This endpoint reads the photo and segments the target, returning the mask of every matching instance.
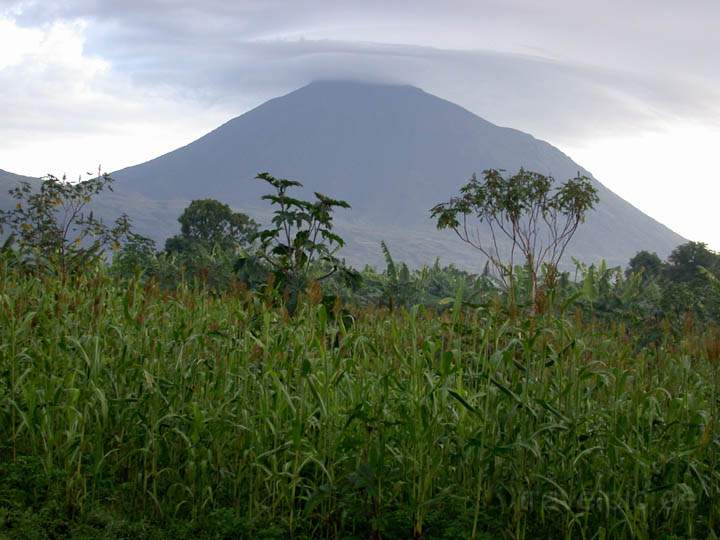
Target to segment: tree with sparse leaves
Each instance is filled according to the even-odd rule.
[[[76,182],[68,182],[65,176],[61,179],[51,175],[42,178],[39,185],[24,181],[8,192],[16,201],[15,207],[6,211],[0,210],[0,231],[7,229],[26,262],[37,268],[43,267],[56,270],[63,276],[79,271],[103,258],[106,250],[117,250],[132,231],[129,218],[124,213],[109,227],[88,208],[94,197],[106,189],[112,191],[112,178],[107,174],[99,174],[94,177]]]
[[[552,177],[521,169],[516,175],[506,176],[502,170],[490,169],[483,172],[482,181],[475,175],[461,188],[459,195],[432,208],[431,213],[439,229],[452,229],[462,241],[480,251],[495,268],[501,281],[512,294],[513,290],[513,273],[516,264],[522,264],[530,275],[532,302],[537,305],[539,290],[538,276],[545,269],[545,287],[551,287],[557,278],[557,266],[578,227],[598,200],[597,191],[588,177],[580,176],[558,185]],[[510,245],[506,250],[502,244]]]

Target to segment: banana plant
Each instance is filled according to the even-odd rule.
[[[405,307],[417,301],[424,282],[422,273],[414,277],[408,267],[405,263],[396,264],[385,242],[381,241],[381,247],[386,263],[386,269],[384,273],[385,280],[383,294],[383,299],[392,310],[395,307]]]

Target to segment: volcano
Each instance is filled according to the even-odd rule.
[[[578,231],[567,252],[566,264],[572,256],[589,263],[604,259],[611,264],[624,264],[639,250],[656,251],[662,258],[685,239],[611,192],[582,167],[552,145],[523,132],[493,124],[459,106],[414,87],[339,81],[316,82],[263,104],[230,121],[188,145],[147,162],[112,173],[116,180],[113,204],[136,220],[138,231],[161,241],[177,230],[176,218],[188,200],[215,197],[261,221],[268,221],[268,208],[259,201],[266,186],[253,178],[262,171],[303,182],[307,196],[316,191],[349,201],[353,209],[337,213],[337,230],[348,242],[341,255],[355,266],[381,263],[380,240],[387,242],[395,258],[416,266],[439,259],[443,263],[453,263],[470,270],[479,270],[484,263],[479,254],[457,240],[450,231],[436,231],[428,209],[455,194],[471,175],[493,167],[512,173],[523,167],[563,181],[580,173],[591,177],[601,200]]]

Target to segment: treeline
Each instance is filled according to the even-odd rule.
[[[642,251],[628,261],[627,267],[609,266],[603,262],[589,265],[574,260],[575,270],[562,272],[556,288],[554,301],[560,304],[569,303],[596,317],[611,320],[620,317],[629,321],[689,318],[707,322],[720,322],[720,255],[699,242],[688,242],[677,247],[664,262],[656,253]],[[415,269],[395,258],[383,242],[378,248],[383,252],[385,262],[384,269],[366,266],[358,272],[359,280],[349,284],[345,280],[330,278],[322,286],[327,294],[361,306],[385,307],[390,309],[418,305],[438,307],[449,306],[460,293],[465,304],[471,307],[485,305],[497,297],[503,298],[507,295],[499,281],[486,266],[484,273],[474,273],[449,265],[434,264]],[[221,245],[184,240],[185,249],[174,250],[169,239],[164,250],[139,250],[129,244],[114,258],[110,268],[114,275],[124,278],[140,275],[166,288],[176,287],[180,283],[207,288],[220,293],[239,286],[260,290],[266,286],[269,273],[259,265],[248,271],[247,255],[239,255],[236,248],[224,249]],[[528,302],[530,295],[530,277],[521,265],[515,269],[514,284],[519,307]]]
[[[439,228],[452,229],[487,262],[479,275],[439,262],[415,270],[395,259],[385,243],[380,244],[386,267],[352,269],[337,255],[344,242],[333,230],[333,211],[351,205],[318,193],[311,202],[290,195],[303,184],[262,173],[257,176],[270,190],[263,198],[273,207],[272,219],[266,227],[216,199],[193,200],[179,218],[180,233],[166,240],[161,249],[150,239],[133,232],[129,218],[124,215],[108,226],[87,210],[94,197],[112,187],[113,178],[104,174],[75,184],[49,176],[38,187],[24,182],[10,192],[17,202],[15,208],[0,212],[0,232],[10,233],[2,249],[3,256],[26,272],[52,272],[68,277],[104,264],[117,279],[139,278],[168,291],[182,285],[204,288],[216,293],[240,289],[281,298],[290,310],[311,285],[317,285],[324,302],[393,309],[418,305],[441,309],[456,302],[478,308],[497,301],[515,310],[542,311],[550,307],[577,310],[590,317],[646,326],[669,320],[720,322],[720,255],[697,241],[678,246],[664,262],[654,253],[640,251],[624,268],[574,261],[575,271],[560,271],[557,266],[573,234],[597,201],[594,187],[582,176],[554,187],[553,179],[524,170],[507,178],[499,171],[489,170],[480,181],[474,174],[457,196],[431,209]],[[467,221],[474,218],[490,227],[492,242],[481,243],[476,228]],[[506,257],[497,247],[504,234],[519,257]]]
[[[527,264],[516,265],[508,271],[501,261],[494,266],[489,256],[482,273],[472,273],[450,265],[441,266],[439,261],[413,270],[403,261],[396,261],[385,242],[380,245],[385,261],[384,269],[367,266],[358,272],[348,269],[337,259],[330,260],[332,264],[343,266],[343,271],[323,278],[323,291],[328,299],[341,298],[344,302],[364,306],[394,308],[418,305],[440,308],[451,305],[458,297],[468,306],[483,306],[497,300],[508,303],[511,289],[514,304],[521,309],[537,302],[576,309],[591,317],[637,325],[653,326],[664,320],[675,321],[720,322],[720,254],[709,249],[705,243],[691,241],[676,247],[664,262],[656,253],[641,250],[623,267],[611,267],[603,262],[589,265],[573,259],[574,271],[557,271],[558,258],[552,264],[537,268],[541,280],[551,270],[557,272],[553,282],[544,292],[545,298],[533,298],[533,284],[539,281]],[[193,201],[179,218],[182,233],[167,240],[164,250],[157,250],[147,242],[129,241],[113,259],[110,270],[122,279],[140,275],[170,289],[181,282],[221,292],[239,286],[258,291],[267,289],[269,283],[279,275],[266,263],[257,242],[260,226],[244,214],[235,212],[226,205],[211,199]],[[320,259],[319,265],[328,272],[328,261]],[[575,216],[574,227],[582,221]]]

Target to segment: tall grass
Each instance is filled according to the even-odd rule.
[[[684,338],[637,351],[635,340],[623,327],[587,323],[579,317],[507,317],[500,307],[475,311],[367,310],[339,318],[308,299],[293,316],[243,292],[215,295],[181,286],[173,295],[139,282],[121,283],[100,272],[66,284],[57,279],[22,276],[0,266],[0,508],[0,531],[19,531],[22,511],[35,511],[50,498],[67,524],[84,523],[99,534],[111,525],[87,521],[97,513],[166,529],[186,523],[182,534],[219,537],[370,538],[612,538],[709,537],[720,525],[720,429],[718,409],[718,335],[688,329]]]

